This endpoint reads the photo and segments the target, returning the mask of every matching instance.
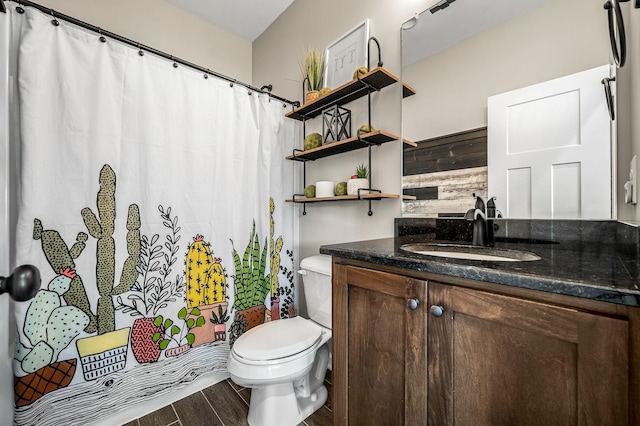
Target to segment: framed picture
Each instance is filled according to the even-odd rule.
[[[369,37],[369,19],[367,19],[334,42],[326,48],[325,59],[324,86],[329,88],[334,89],[352,80],[354,72],[361,66],[367,66],[367,45]]]

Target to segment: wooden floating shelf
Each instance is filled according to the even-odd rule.
[[[304,161],[315,160],[321,158],[355,150],[367,147],[372,144],[378,145],[400,139],[398,136],[382,130],[376,131],[360,135],[360,138],[354,137],[335,142],[328,143],[317,148],[296,153],[285,158],[289,160]]]
[[[416,90],[411,87],[411,86],[404,82],[402,83],[403,87],[403,98],[405,98],[416,94]]]
[[[377,193],[372,194],[366,194],[360,195],[360,198],[356,195],[335,196],[331,197],[311,198],[303,198],[289,199],[285,202],[302,203],[325,202],[335,201],[358,200],[373,200],[386,199],[390,198],[392,199],[396,199],[400,198],[408,200],[414,200],[417,198],[414,196],[393,194]]]
[[[403,139],[403,143],[406,145],[413,146],[411,147],[416,147],[418,146],[416,142],[411,141],[407,139]]]
[[[285,117],[295,119],[300,121],[318,116],[323,110],[329,106],[338,105],[344,105],[369,93],[369,86],[376,90],[379,90],[398,81],[398,78],[384,69],[385,68],[378,67],[361,76],[359,80],[355,79],[335,89],[318,99],[303,105],[285,114]]]

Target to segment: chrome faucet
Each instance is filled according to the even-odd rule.
[[[502,217],[501,212],[496,208],[495,201],[495,197],[484,198],[474,192],[473,195],[476,200],[475,207],[467,211],[464,218],[469,221],[473,221],[473,233],[472,244],[480,246],[493,246],[495,242],[493,219]]]

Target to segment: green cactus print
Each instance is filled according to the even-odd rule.
[[[77,276],[72,269],[65,269],[48,284],[48,290],[40,290],[31,302],[27,310],[23,331],[25,335],[33,347],[30,349],[17,339],[14,357],[21,362],[22,369],[27,373],[32,373],[58,360],[59,353],[71,343],[89,323],[89,316],[76,306],[63,306],[60,299],[71,287],[72,279]]]
[[[126,239],[128,256],[124,263],[118,285],[114,287],[115,279],[115,243],[113,236],[115,228],[116,206],[115,198],[116,186],[116,176],[112,168],[107,164],[101,169],[99,178],[100,188],[97,195],[98,216],[88,207],[82,209],[81,214],[90,235],[97,240],[96,269],[96,282],[99,294],[98,304],[96,313],[98,334],[104,334],[115,330],[115,309],[112,296],[121,294],[131,290],[136,281],[138,274],[137,268],[140,263],[140,217],[138,205],[132,203],[129,207],[126,225],[127,233]]]
[[[283,245],[283,240],[281,235],[274,242],[274,234],[275,226],[273,216],[275,205],[273,199],[270,199],[270,238],[269,242],[270,264],[270,282],[271,298],[275,299],[279,293],[279,285],[278,274],[280,267],[281,260],[280,255]]]
[[[82,231],[77,234],[76,241],[69,249],[57,230],[44,230],[41,220],[34,218],[33,240],[41,240],[42,250],[48,262],[56,275],[62,270],[68,269],[75,270],[76,266],[73,259],[77,259],[85,248],[88,235]],[[89,318],[89,322],[86,327],[85,332],[92,333],[96,331],[96,317],[92,312],[82,279],[79,275],[75,275],[71,281],[69,290],[65,293],[63,297],[66,303],[77,307],[83,311]]]
[[[260,248],[260,244],[258,236],[255,231],[255,221],[254,221],[248,245],[241,260],[238,253],[232,243],[235,272],[234,276],[235,294],[233,308],[237,310],[242,310],[264,304],[270,289],[270,278],[269,274],[265,275],[267,260],[267,243],[265,238],[265,244],[261,253]]]

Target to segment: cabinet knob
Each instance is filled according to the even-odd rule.
[[[418,307],[420,303],[418,299],[416,298],[411,298],[407,300],[407,307],[411,310],[416,310]]]
[[[444,312],[444,308],[442,306],[436,305],[432,305],[430,309],[431,314],[435,317],[440,317],[442,316]]]

